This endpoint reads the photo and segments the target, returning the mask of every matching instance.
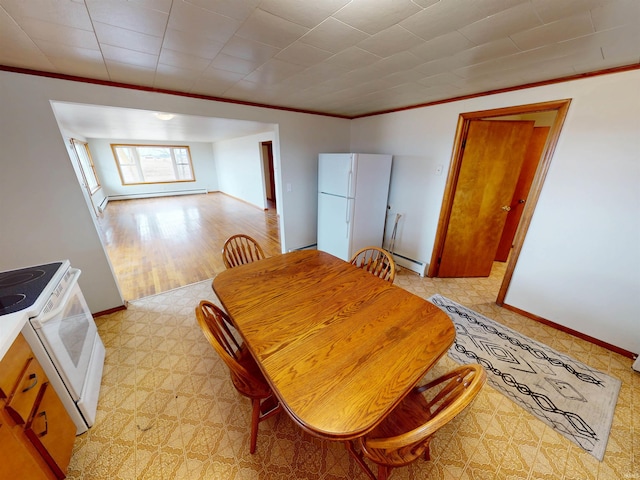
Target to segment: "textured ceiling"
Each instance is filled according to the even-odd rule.
[[[60,102],[51,102],[58,123],[65,135],[83,137],[87,139],[111,139],[137,141],[206,142],[217,142],[223,140],[274,131],[275,125],[265,123],[230,119],[179,114],[173,114],[167,121],[157,117],[160,112],[136,109]]]
[[[248,102],[351,117],[640,63],[640,0],[183,0],[0,0],[0,65]]]

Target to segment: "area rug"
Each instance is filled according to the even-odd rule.
[[[440,295],[435,295],[428,299],[448,314],[456,327],[456,340],[447,355],[460,364],[478,363],[485,368],[489,384],[561,434],[578,445],[602,462],[621,384],[620,380],[598,371],[568,356],[554,350]]]

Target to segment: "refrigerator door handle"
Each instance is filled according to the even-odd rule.
[[[350,205],[351,199],[349,198],[347,198],[345,213],[345,222],[347,225],[348,226],[350,222]],[[348,228],[347,230],[347,238],[348,236]]]
[[[351,221],[353,217],[355,205],[355,199],[351,198],[347,198],[346,209],[346,216],[345,220],[346,226],[345,238],[349,238],[351,234]]]
[[[352,191],[351,193],[353,178],[353,172],[351,169],[348,174],[347,181],[347,197],[350,198],[352,197]]]

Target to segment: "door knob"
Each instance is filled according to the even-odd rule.
[[[510,206],[505,206],[507,205],[503,206],[502,205],[501,209],[508,212],[512,209],[511,208]]]

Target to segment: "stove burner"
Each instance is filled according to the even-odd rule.
[[[34,280],[39,278],[45,274],[45,270],[35,269],[28,269],[30,270],[15,272],[11,272],[5,275],[0,275],[0,288],[13,286],[22,284],[27,283]]]
[[[44,291],[46,291],[48,284],[52,281],[59,269],[63,266],[63,261],[47,264],[27,267],[9,271],[0,272],[0,316],[9,314],[28,309],[34,306]],[[29,314],[36,315],[39,313],[34,310]],[[39,305],[40,310],[44,305]],[[43,303],[47,300],[43,298]]]
[[[26,298],[26,294],[12,294],[10,295],[0,296],[0,310],[7,309],[17,304],[22,301]]]

